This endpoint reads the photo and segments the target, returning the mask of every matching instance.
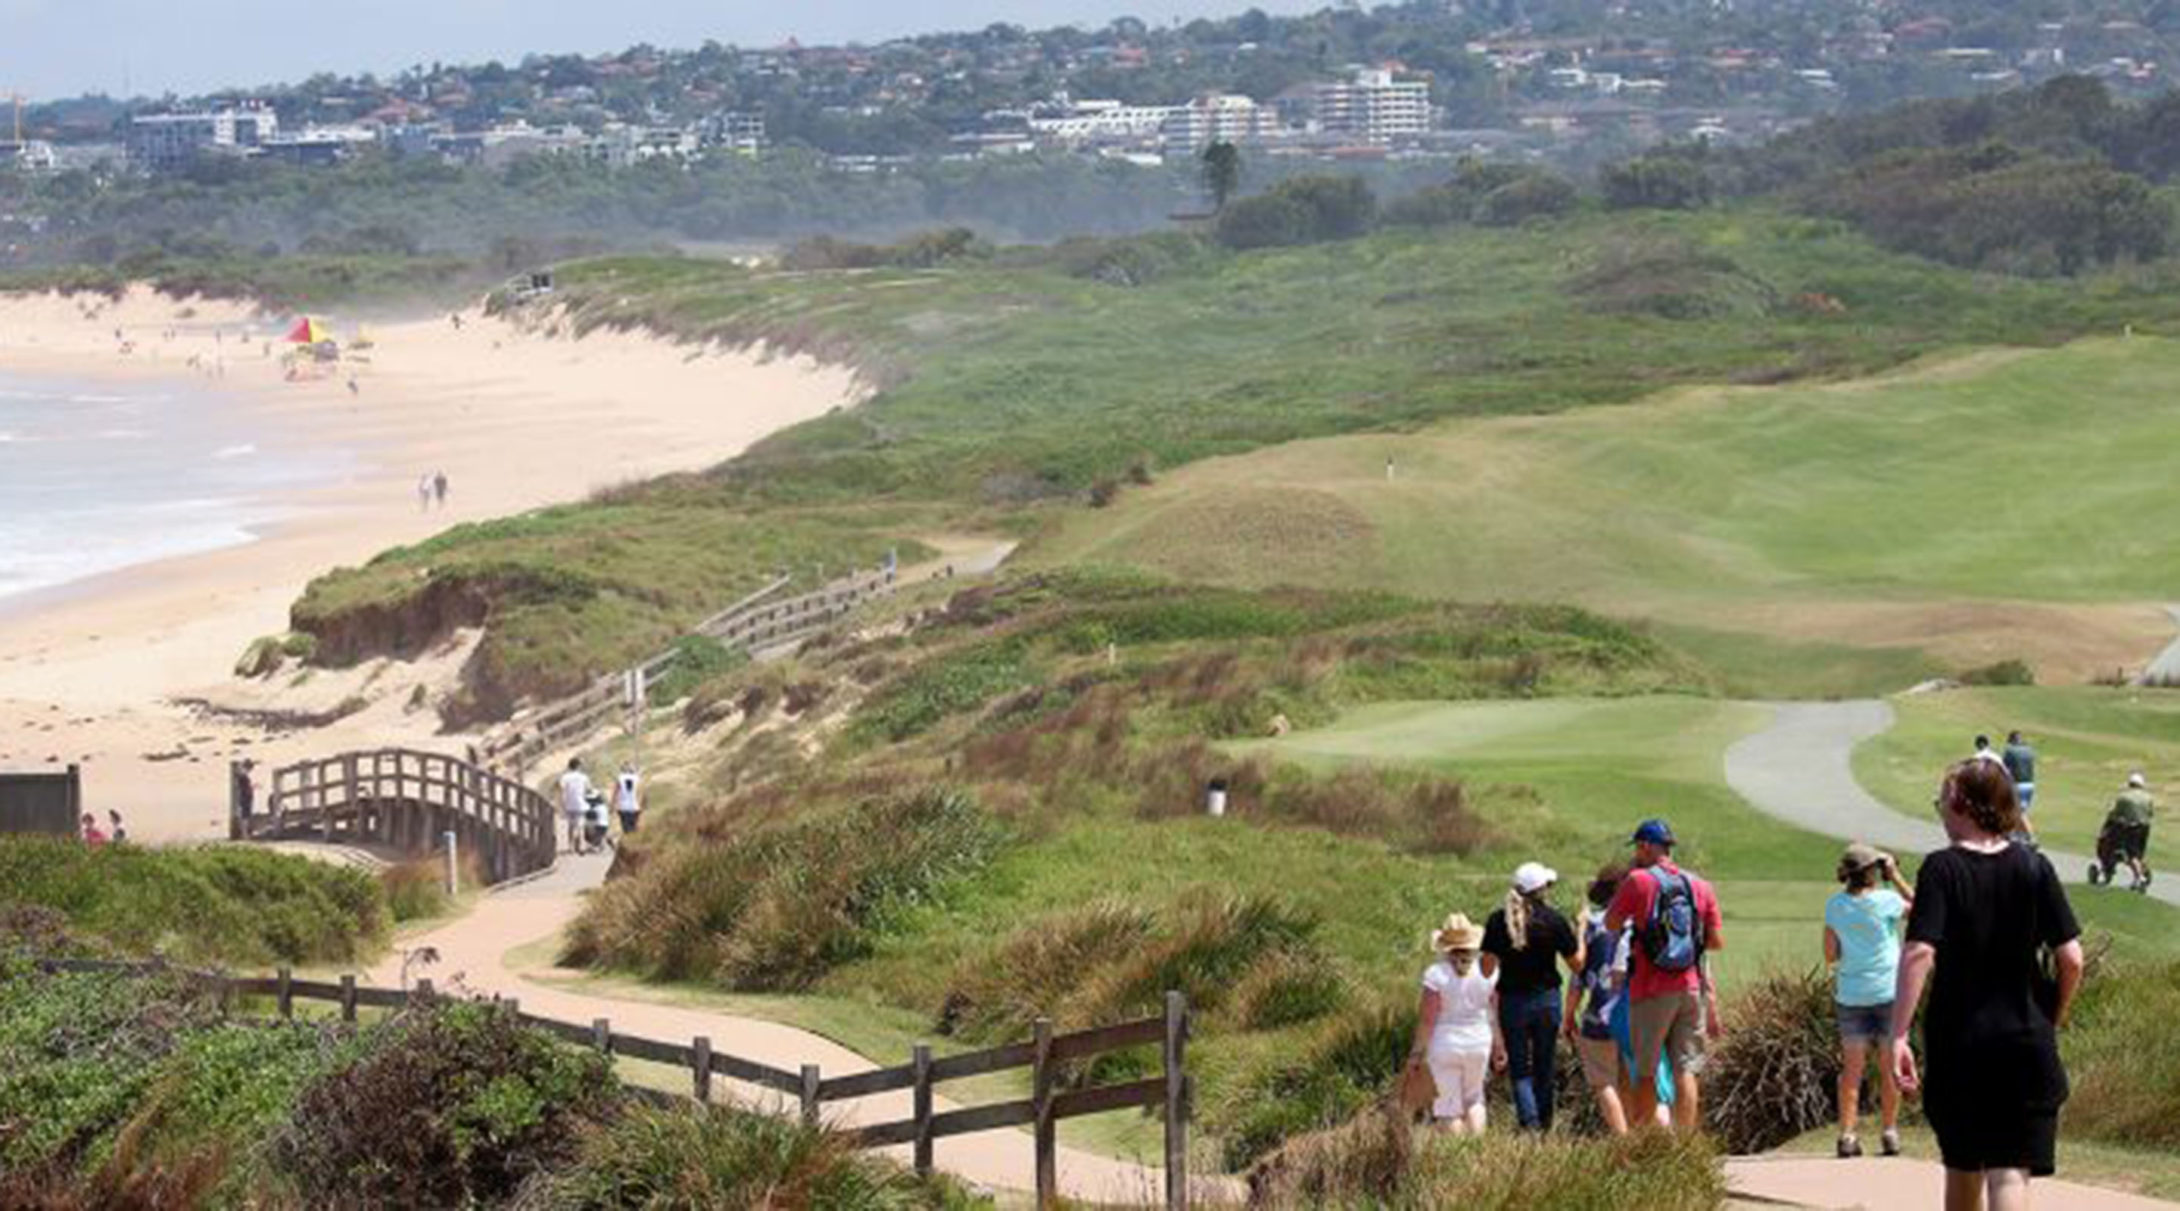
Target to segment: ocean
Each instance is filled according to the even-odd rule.
[[[277,496],[338,469],[323,455],[304,456],[255,431],[233,401],[186,385],[89,383],[0,372],[0,600],[130,565],[251,542],[259,529],[283,515]]]

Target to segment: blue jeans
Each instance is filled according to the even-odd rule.
[[[1548,1131],[1553,1121],[1557,1044],[1561,1020],[1561,995],[1558,987],[1532,991],[1500,994],[1499,1012],[1501,1029],[1508,1055],[1508,1067],[1517,1119],[1521,1127]]]

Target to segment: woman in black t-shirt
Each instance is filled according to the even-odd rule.
[[[2064,1024],[2084,969],[2078,927],[2055,871],[2043,855],[2007,840],[2021,820],[2011,781],[1996,762],[1972,760],[1949,769],[1937,802],[1951,846],[1927,856],[1920,870],[1898,977],[1893,1013],[1892,1064],[1899,1084],[1911,1093],[1920,1087],[1946,1170],[1947,1211],[1965,1211],[1987,1203],[1991,1211],[2017,1211],[2028,1206],[2029,1178],[2053,1174],[2058,1111],[2069,1091],[2054,1032]],[[1927,980],[1932,990],[1923,1030],[1928,1075],[1921,1074],[1907,1035]],[[2045,976],[2038,952],[2050,948],[2056,975]]]
[[[1534,861],[1517,868],[1504,906],[1488,917],[1483,936],[1483,972],[1488,976],[1496,973],[1503,1056],[1511,1082],[1517,1120],[1521,1127],[1548,1131],[1553,1122],[1557,1043],[1561,1016],[1560,992],[1563,983],[1555,962],[1563,959],[1570,971],[1579,974],[1583,965],[1583,944],[1569,922],[1545,898],[1557,878],[1556,872]]]

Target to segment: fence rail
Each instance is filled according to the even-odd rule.
[[[548,754],[571,747],[610,724],[622,712],[642,705],[630,698],[672,665],[679,653],[669,648],[622,672],[602,676],[581,690],[524,712],[485,738],[478,750],[482,762],[523,770]],[[781,576],[730,607],[696,624],[690,633],[710,638],[729,648],[751,650],[788,643],[818,631],[870,599],[893,591],[897,575],[891,562],[877,569],[849,575],[806,594],[779,600],[770,599],[791,581]]]
[[[909,1064],[826,1079],[816,1064],[792,1072],[714,1050],[702,1035],[685,1045],[613,1031],[609,1018],[580,1024],[522,1012],[517,1001],[492,998],[524,1024],[603,1053],[685,1069],[691,1075],[691,1098],[709,1103],[714,1075],[794,1098],[803,1122],[818,1125],[824,1105],[905,1089],[912,1091],[912,1116],[846,1130],[857,1148],[912,1145],[914,1167],[922,1174],[933,1171],[936,1139],[1014,1126],[1032,1125],[1038,1207],[1057,1205],[1057,1122],[1124,1108],[1162,1107],[1164,1120],[1165,1205],[1173,1210],[1187,1207],[1187,1129],[1194,1094],[1184,1064],[1191,1024],[1184,994],[1168,991],[1163,1015],[1055,1036],[1049,1019],[1037,1019],[1031,1041],[935,1059],[928,1045],[917,1044]],[[374,988],[343,974],[337,983],[296,979],[286,967],[270,977],[237,977],[154,962],[47,958],[36,961],[44,972],[143,975],[173,974],[212,989],[225,1001],[248,996],[271,996],[282,1019],[292,1018],[298,999],[338,1004],[343,1022],[354,1023],[361,1008],[402,1009],[437,997],[428,978],[411,989]],[[1161,1046],[1162,1072],[1153,1078],[1061,1091],[1058,1086],[1064,1064],[1154,1042]],[[934,1086],[948,1079],[1025,1067],[1032,1069],[1032,1097],[935,1113]],[[656,1091],[631,1089],[636,1095],[656,1098]]]
[[[416,852],[429,852],[448,831],[478,861],[488,882],[496,882],[544,869],[555,860],[555,814],[551,802],[539,792],[462,760],[442,754],[393,748],[352,752],[301,762],[274,770],[264,812],[249,812],[238,793],[231,805],[231,840],[309,839],[345,843],[374,842]],[[233,782],[245,781],[238,770]]]

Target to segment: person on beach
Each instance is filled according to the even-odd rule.
[[[238,817],[248,821],[254,809],[255,788],[252,773],[255,761],[245,758],[233,764],[231,795]]]
[[[420,512],[428,512],[432,503],[433,483],[431,475],[427,473],[421,476],[417,484],[417,495],[419,502]]]
[[[445,505],[448,492],[448,479],[444,470],[434,472],[432,479],[432,490],[436,506],[443,509]]]
[[[2151,883],[2151,875],[2147,862],[2147,849],[2156,808],[2154,799],[2148,791],[2146,778],[2140,771],[2129,775],[2126,787],[2115,800],[2107,815],[2104,828],[2111,840],[2111,851],[2116,862],[2125,864],[2131,873],[2130,890],[2146,892]]]
[[[640,775],[633,763],[623,763],[615,782],[615,806],[623,836],[637,832],[640,821],[641,808],[640,787]]]
[[[1557,1041],[1561,1019],[1561,977],[1556,963],[1562,961],[1578,976],[1582,970],[1582,942],[1569,923],[1545,898],[1558,879],[1555,871],[1532,860],[1515,870],[1503,907],[1490,914],[1484,928],[1481,963],[1484,974],[1497,982],[1500,1033],[1506,1053],[1517,1121],[1521,1128],[1548,1131],[1553,1123]]]
[[[109,809],[108,813],[110,837],[111,841],[116,844],[123,844],[127,842],[127,834],[121,813],[116,809]]]
[[[1635,1060],[1629,1118],[1644,1122],[1655,1112],[1657,1071],[1662,1058],[1671,1062],[1674,1078],[1673,1123],[1683,1131],[1695,1131],[1701,1123],[1698,1078],[1704,1060],[1706,1038],[1718,1030],[1705,960],[1710,952],[1723,949],[1722,922],[1717,896],[1707,881],[1679,869],[1671,859],[1676,838],[1666,821],[1654,819],[1643,822],[1632,836],[1635,869],[1621,883],[1607,912],[1606,928],[1634,927],[1628,995],[1631,1038]]]
[[[589,850],[594,851],[610,846],[608,820],[605,794],[593,788],[586,794],[583,821],[585,844]]]
[[[1418,1021],[1409,1060],[1427,1063],[1437,1094],[1431,1110],[1436,1127],[1457,1134],[1482,1134],[1486,1125],[1485,1087],[1487,1066],[1504,1064],[1505,1054],[1494,1010],[1496,980],[1481,970],[1480,953],[1484,931],[1457,911],[1432,935],[1432,948],[1441,956],[1424,970]]]
[[[1836,1154],[1844,1160],[1864,1155],[1857,1133],[1860,1093],[1868,1054],[1878,1054],[1882,1119],[1880,1150],[1885,1157],[1899,1155],[1898,1120],[1901,1093],[1886,1061],[1891,1034],[1892,1005],[1901,946],[1897,929],[1913,902],[1912,890],[1904,882],[1891,855],[1859,842],[1847,846],[1835,874],[1845,889],[1829,898],[1824,915],[1823,954],[1835,970],[1835,1002],[1843,1065],[1838,1085],[1840,1128]]]
[[[1581,918],[1582,962],[1574,994],[1566,999],[1561,1033],[1575,1049],[1586,1082],[1597,1102],[1600,1117],[1611,1135],[1624,1135],[1628,1132],[1625,1104],[1629,1067],[1615,1038],[1612,1023],[1615,1010],[1624,999],[1626,967],[1621,937],[1605,928],[1605,913],[1628,869],[1618,862],[1601,868],[1587,890],[1588,907]]]
[[[1926,1115],[1934,1128],[1946,1173],[1944,1204],[1948,1211],[2026,1211],[2031,1178],[2054,1173],[2058,1112],[2069,1090],[2055,1035],[2065,1025],[2085,968],[2079,928],[2057,874],[2042,853],[2008,841],[2020,822],[2011,780],[1998,763],[1970,760],[1949,768],[1935,803],[1950,846],[1926,856],[1918,875],[1894,992],[1890,1065],[1902,1090],[1922,1093]],[[1927,1075],[1910,1044],[1910,1030],[1927,984],[1931,993],[1923,1031]],[[2039,951],[2050,951],[2053,973],[2045,974]]]
[[[86,811],[81,816],[79,823],[79,839],[88,846],[94,848],[106,845],[109,841],[107,834],[99,828],[95,815]]]
[[[583,829],[592,787],[579,757],[570,757],[566,771],[559,778],[559,787],[569,850],[577,855],[585,852]]]

